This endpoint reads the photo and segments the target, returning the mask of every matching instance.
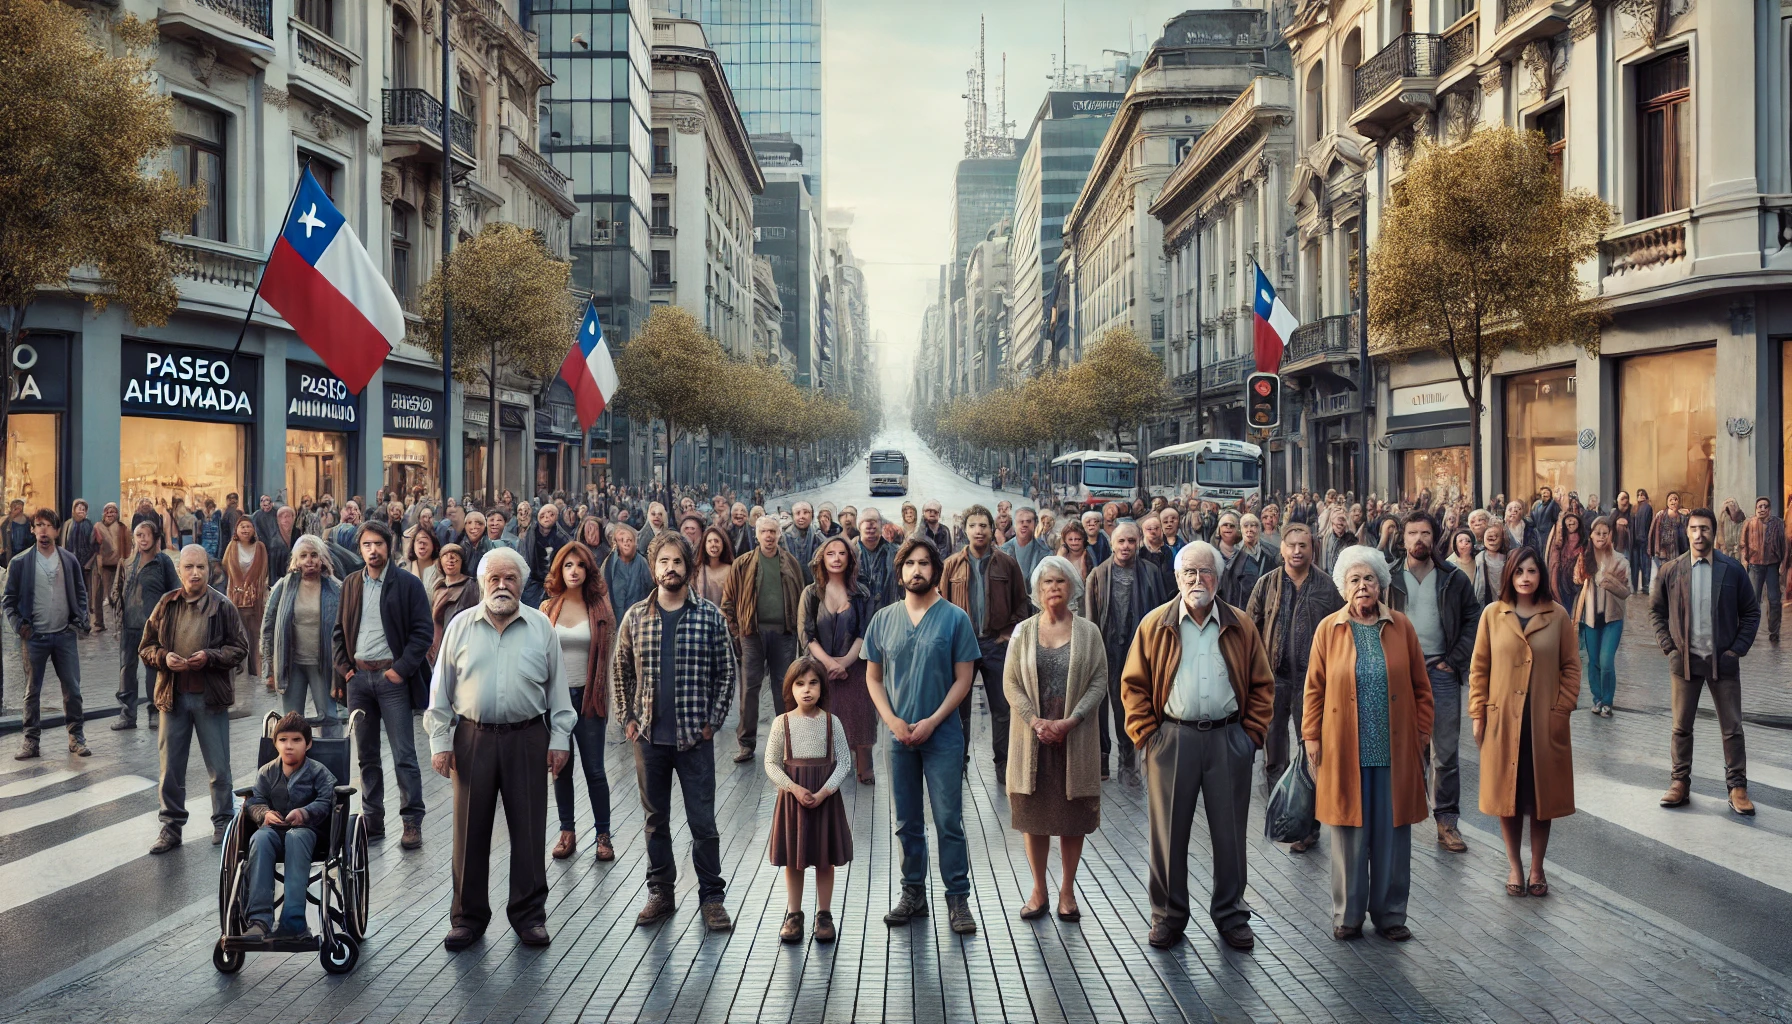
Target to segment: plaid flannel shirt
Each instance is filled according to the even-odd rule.
[[[675,658],[674,704],[676,748],[683,752],[702,742],[702,730],[707,726],[718,732],[727,716],[735,687],[736,663],[726,620],[718,607],[687,589],[686,610],[677,627]],[[662,621],[656,587],[647,597],[627,610],[618,629],[618,644],[612,674],[612,692],[615,711],[625,725],[633,721],[641,734],[651,734],[661,661]]]

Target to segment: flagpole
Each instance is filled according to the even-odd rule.
[[[264,261],[250,300],[236,340],[228,360],[229,371],[234,375],[234,364],[253,316],[268,263],[271,262],[272,245],[269,254]],[[308,171],[311,158],[307,155],[302,166],[285,211],[275,234],[275,245],[290,219],[292,211],[296,205],[298,191],[305,175]]]
[[[442,498],[445,503],[451,495],[451,478],[452,460],[450,456],[451,405],[453,393],[452,334],[452,309],[447,277],[453,234],[450,217],[452,184],[451,135],[452,62],[450,34],[450,4],[442,1],[439,37],[442,48],[442,111],[440,129],[442,152],[441,268],[442,280],[442,357],[443,379],[442,441],[439,454]],[[495,418],[488,431],[495,438]],[[491,383],[494,396],[496,392],[495,378]]]

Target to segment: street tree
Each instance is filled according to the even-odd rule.
[[[102,27],[72,6],[41,0],[0,0],[0,37],[9,40],[0,68],[0,123],[5,141],[0,147],[0,345],[0,364],[11,370],[15,347],[25,338],[28,309],[44,292],[73,291],[98,310],[115,300],[126,306],[137,325],[163,325],[178,306],[176,278],[187,263],[170,237],[188,230],[206,200],[203,185],[183,189],[172,170],[146,171],[173,142],[172,100],[157,92],[152,71],[157,28],[127,14]],[[5,436],[12,388],[0,386],[0,436]],[[4,478],[4,445],[0,445],[0,479]]]
[[[1123,451],[1122,432],[1150,419],[1168,399],[1168,384],[1162,360],[1149,349],[1128,325],[1104,331],[1069,371],[1067,394],[1062,397],[1076,415],[1096,420],[1114,437],[1114,451]]]
[[[1394,187],[1369,259],[1371,354],[1388,358],[1437,353],[1450,359],[1471,414],[1470,437],[1474,504],[1482,504],[1483,456],[1480,430],[1486,374],[1502,351],[1534,352],[1563,343],[1596,353],[1607,312],[1601,299],[1588,296],[1579,268],[1597,255],[1597,246],[1613,215],[1610,206],[1586,190],[1566,189],[1549,164],[1546,138],[1539,132],[1500,127],[1480,130],[1451,148],[1422,141],[1402,180]]]
[[[668,451],[667,480],[675,480],[672,461],[680,428],[688,430],[719,420],[724,403],[717,401],[718,387],[725,394],[731,393],[731,374],[738,372],[726,359],[718,343],[704,331],[694,316],[680,306],[655,306],[639,332],[622,349],[616,362],[619,384],[616,407],[633,418],[658,418],[666,422]]]

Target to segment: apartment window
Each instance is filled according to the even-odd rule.
[[[412,50],[413,24],[408,16],[401,11],[394,11],[391,53],[388,67],[391,87],[397,89],[409,88],[413,86],[412,69]]]
[[[410,309],[413,303],[411,259],[412,234],[414,213],[410,206],[402,202],[394,202],[392,206],[391,238],[390,283],[403,308]]]
[[[339,184],[343,181],[343,175],[339,166],[312,153],[300,149],[297,153],[298,164],[301,168],[308,167],[312,175],[327,196],[340,207],[342,203],[342,197],[338,191]]]
[[[1639,218],[1648,218],[1689,206],[1692,167],[1692,153],[1689,55],[1685,50],[1639,65],[1635,73],[1637,107]]]
[[[1544,135],[1548,148],[1548,163],[1559,180],[1564,180],[1564,162],[1566,145],[1565,130],[1565,105],[1559,105],[1538,114],[1533,127]]]
[[[653,250],[652,255],[652,282],[654,286],[669,286],[672,282],[672,253],[668,250]]]
[[[327,35],[334,36],[334,0],[294,0],[294,15],[301,21]]]
[[[665,228],[670,227],[670,217],[669,194],[652,194],[651,212],[652,216],[651,227],[656,228]]]
[[[670,130],[665,128],[653,128],[652,133],[652,155],[653,169],[657,172],[672,167],[672,161],[670,143]]]
[[[456,88],[455,105],[458,111],[476,124],[478,120],[478,95],[472,78],[463,72],[459,77]]]
[[[224,177],[225,159],[224,139],[225,119],[223,114],[183,102],[177,102],[175,112],[175,138],[172,151],[176,172],[183,186],[203,184],[206,190],[206,204],[193,218],[189,231],[191,235],[218,241],[225,241],[226,194]]]

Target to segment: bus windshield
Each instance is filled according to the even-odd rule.
[[[1083,481],[1086,486],[1097,488],[1131,488],[1135,486],[1136,478],[1136,466],[1129,464],[1094,462],[1084,463],[1083,474]]]
[[[880,475],[901,475],[906,474],[907,468],[904,460],[896,458],[881,457],[872,460],[870,464],[870,473]]]
[[[1257,460],[1239,456],[1205,455],[1197,460],[1196,482],[1202,486],[1237,487],[1257,487],[1260,479],[1260,466]]]

